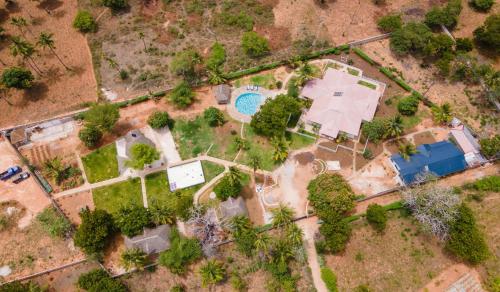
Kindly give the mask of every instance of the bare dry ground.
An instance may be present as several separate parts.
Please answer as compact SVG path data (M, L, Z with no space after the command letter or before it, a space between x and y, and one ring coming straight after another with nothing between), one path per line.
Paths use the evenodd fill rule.
M75 284L78 280L78 277L82 274L88 272L93 269L100 268L100 266L94 262L88 261L77 265L57 271L53 272L34 278L33 281L37 283L43 287L49 287L49 291L56 291L73 292L82 291L77 288Z
M391 212L389 218L386 230L383 234L378 234L362 219L354 223L352 235L344 253L337 256L327 256L327 265L337 274L339 290L344 291L350 291L360 285L367 285L375 291L415 291L422 287L442 270L455 263L445 255L440 244L434 239L420 232L418 226L409 218L400 217L399 212Z
M77 0L53 0L39 5L37 1L16 1L18 4L7 7L0 7L0 24L6 31L9 36L21 36L35 45L40 32L54 33L55 50L61 58L73 71L67 71L50 51L40 48L33 58L43 72L43 76L36 76L36 82L32 89L25 91L8 90L5 98L0 99L0 107L4 109L0 119L0 127L10 126L38 120L80 108L83 103L97 100L96 84L93 72L90 53L85 37L72 27L72 23L77 11ZM0 58L2 66L15 66L24 64L21 57L13 57L10 52L10 40L0 41ZM29 24L22 32L10 23L11 17L24 17ZM45 9L51 12L50 16Z

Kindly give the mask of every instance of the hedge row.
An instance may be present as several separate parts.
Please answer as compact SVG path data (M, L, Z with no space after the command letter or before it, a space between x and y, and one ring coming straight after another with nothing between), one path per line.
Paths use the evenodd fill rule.
M227 79L234 79L242 77L248 75L257 73L262 71L274 69L280 66L287 64L289 62L286 60L280 60L282 61L271 62L273 63L264 64L250 68L238 71L226 73L224 76ZM296 56L291 58L292 59L296 58L303 61L317 58L326 55L334 54L339 55L343 51L349 51L351 47L347 44L334 47L323 50L310 53L309 54Z
M333 271L329 268L328 267L324 267L320 269L321 275L321 277L326 286L328 291L331 292L336 292L338 291L337 284L337 278Z
M379 70L382 73L395 82L401 87L407 91L410 92L412 91L412 88L401 79L396 77L389 69L384 67L380 67Z
M397 201L390 204L386 205L383 206L383 207L385 211L397 210L403 208L403 202L401 201ZM366 216L366 214L356 214L358 215L353 215L345 218L342 220L344 220L348 223L350 223L359 219L364 216Z
M360 49L358 48L353 48L353 51L360 57L372 65L378 64L372 59L365 53Z

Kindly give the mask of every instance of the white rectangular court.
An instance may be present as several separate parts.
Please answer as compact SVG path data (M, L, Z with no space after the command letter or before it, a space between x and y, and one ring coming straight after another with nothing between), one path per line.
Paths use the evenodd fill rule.
M202 165L200 160L168 168L167 171L168 179L171 191L173 191L204 183L205 181Z

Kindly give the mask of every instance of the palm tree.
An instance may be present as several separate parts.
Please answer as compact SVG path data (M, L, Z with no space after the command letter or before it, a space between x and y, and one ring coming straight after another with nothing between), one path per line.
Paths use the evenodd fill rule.
M256 250L259 254L261 258L267 257L268 256L270 247L271 239L266 233L261 233L257 235L257 239L255 240L254 245Z
M10 24L17 27L23 36L25 36L23 28L26 27L27 27L28 24L26 19L22 17L12 17L10 21ZM31 34L31 31L30 32Z
M142 40L144 47L144 51L147 52L147 49L145 41L145 36L144 32L140 31L138 34L139 38Z
M449 103L445 103L440 106L433 106L431 110L432 110L433 116L435 121L441 124L446 124L450 122L452 118L451 110L451 106Z
M147 263L147 255L145 252L138 248L131 248L133 249L128 249L122 253L121 258L121 262L123 266L127 271L133 269L143 270L143 269Z
M55 51L55 47L52 33L42 32L41 32L39 36L37 44L43 48L49 48L52 53L56 56L60 63L64 66L66 70L70 70L70 68L66 66L66 65Z
M231 220L231 228L234 235L238 235L241 232L252 228L251 223L248 217L241 215L237 215L239 216L234 216Z
M292 223L292 221L294 218L295 214L294 210L287 206L280 203L279 207L275 208L271 210L272 216L272 224L274 227L278 227L287 226Z
M202 278L202 286L206 287L207 285L211 285L216 284L222 281L226 276L226 270L223 265L224 264L215 260L208 260L207 263L200 268L200 274Z
M297 78L296 80L298 85L303 86L306 82L310 80L314 77L314 73L313 68L310 64L306 62L301 65L297 71Z
M28 63L35 71L41 75L42 75L42 72L35 62L32 57L35 52L35 48L32 44L25 40L19 37L15 36L11 38L12 42L10 49L11 53L14 57L19 55L23 57L23 59L31 61L31 64L29 61Z
M280 162L285 160L288 156L288 152L289 142L287 141L286 140L284 136L280 137L275 137L271 138L271 144L274 148L273 159L276 161Z
M67 167L63 164L61 159L57 157L53 158L55 159L45 161L44 164L44 170L46 174L54 179L57 185L60 185L63 180L65 179Z
M399 152L402 158L406 159L404 160L409 160L411 155L419 153L414 144L410 143L405 143L407 144L400 143L398 149L399 147Z
M176 222L176 218L175 214L172 210L167 207L162 206L156 201L154 201L149 208L149 209L151 216L152 222L156 225L160 225L167 224L171 225L175 223Z
M255 176L256 171L262 167L262 157L258 154L253 152L249 154L249 158L248 162L249 166L251 166Z
M248 142L246 139L239 137L235 137L234 142L236 146L237 150L245 150L249 147Z
M303 232L301 228L295 224L291 224L287 229L287 238L290 243L294 246L300 246L302 243L303 236Z
M226 78L225 78L223 73L219 67L215 67L217 68L209 69L207 70L208 74L208 80L210 84L215 85L221 84L225 82L226 82Z
M397 115L392 118L388 120L387 127L385 135L385 137L398 137L402 134L404 129L402 116L398 115Z
M234 185L238 183L239 183L242 177L242 174L240 170L234 166L230 166L232 167L229 167L229 171L227 175L230 183L232 184L230 185Z

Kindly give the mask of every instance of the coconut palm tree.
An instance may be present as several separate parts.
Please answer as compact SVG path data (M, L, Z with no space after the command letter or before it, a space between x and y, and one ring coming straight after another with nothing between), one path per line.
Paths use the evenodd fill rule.
M287 206L282 204L280 204L277 208L273 208L271 211L272 215L272 225L275 227L280 227L287 226L292 223L292 221L294 218L295 214L294 210Z
M241 232L252 228L251 223L248 217L241 215L237 216L235 216L231 219L231 223L230 223L233 234L237 235Z
M295 224L291 224L287 229L287 240L294 246L299 246L302 244L303 236L303 232L301 228Z
M303 86L306 82L310 80L314 77L314 73L313 68L310 64L306 62L301 65L297 71L297 77L296 79L297 85Z
M40 47L44 48L48 48L57 58L61 64L65 67L66 71L71 69L66 65L55 51L55 47L52 33L45 32L41 32L38 39L37 43Z
M230 183L232 184L230 185L234 185L238 183L239 183L242 178L242 174L240 170L234 166L230 166L232 167L229 167L229 171L227 175Z
M247 150L249 148L248 141L245 139L238 136L236 138L235 136L234 142L236 146L237 150Z
M252 167L255 176L256 171L262 167L262 157L258 154L253 152L249 154L248 164Z
M406 159L404 160L409 160L411 155L419 153L414 144L410 143L405 143L407 144L400 143L398 149L399 147L399 152L402 158Z
M224 264L215 260L208 260L206 264L201 267L199 271L202 279L202 286L206 287L208 285L213 285L218 283L222 281L226 276L226 270L223 265Z
M145 41L145 36L144 32L140 31L138 34L139 38L140 39L142 40L144 47L144 52L147 52L147 47Z
M444 124L448 124L451 120L452 119L451 106L449 103L445 103L440 106L433 106L431 110L432 110L433 115L434 119L437 123Z
M387 121L387 128L385 133L385 137L398 137L402 134L404 129L402 116L398 115L397 115Z
M54 179L57 185L60 185L62 181L66 178L66 173L67 167L63 164L61 159L57 157L53 158L55 159L48 160L44 162L44 170L46 174Z
M156 200L149 206L149 210L151 215L152 222L156 225L160 225L167 224L171 225L175 223L176 221L176 217L174 212L168 208L161 206Z
M271 138L271 144L274 148L273 159L276 161L280 162L285 160L288 156L288 152L289 142L287 141L286 140L284 136L280 137L275 137Z
M261 234L257 234L257 237L254 243L255 248L257 252L261 258L265 258L268 257L270 249L271 239L266 233L259 233Z
M123 266L127 271L133 269L143 270L145 266L147 263L147 255L145 252L138 248L131 248L133 249L128 249L124 251L121 255L121 262Z
M208 80L210 84L215 85L221 84L225 82L226 82L226 78L225 78L223 73L220 67L215 67L215 68L207 70L208 76Z
M24 29L22 29L28 26L27 20L25 18L21 17L12 17L10 20L10 24L17 27L22 35L25 36ZM31 31L28 30L30 33L31 35Z
M36 52L35 48L32 44L25 40L19 37L15 36L11 38L12 42L12 43L10 47L11 54L15 57L19 55L23 57L24 60L28 60L28 64L38 73L42 76L42 72L41 70L37 65L32 56Z

